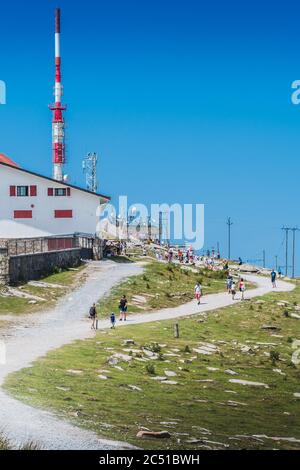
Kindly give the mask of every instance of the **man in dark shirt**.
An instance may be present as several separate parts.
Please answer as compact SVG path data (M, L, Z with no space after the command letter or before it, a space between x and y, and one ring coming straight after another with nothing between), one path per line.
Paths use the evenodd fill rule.
M95 326L97 319L97 312L95 302L91 308L90 307L90 311L89 313L90 317L92 320L92 324L91 329L96 329Z
M121 299L119 304L120 314L120 321L124 320L125 321L126 321L127 305L127 299L125 295L123 295Z

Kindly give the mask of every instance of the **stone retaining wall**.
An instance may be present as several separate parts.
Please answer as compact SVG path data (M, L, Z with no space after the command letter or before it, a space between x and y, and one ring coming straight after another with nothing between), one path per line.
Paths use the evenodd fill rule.
M76 248L62 251L54 251L43 253L39 253L24 255L13 256L9 257L9 284L15 284L39 279L42 277L52 274L55 270L60 268L64 269L79 266L81 262L81 248Z

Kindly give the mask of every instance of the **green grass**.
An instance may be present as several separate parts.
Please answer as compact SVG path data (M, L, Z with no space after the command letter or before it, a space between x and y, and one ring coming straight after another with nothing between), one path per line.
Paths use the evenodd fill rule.
M45 299L47 301L39 301L35 304L28 303L30 299L15 297L10 297L0 296L0 315L11 314L17 315L35 312L41 308L48 308L52 306L54 302L58 300L74 283L80 282L80 280L84 275L85 264L81 266L76 269L76 271L67 269L53 274L41 279L41 281L49 283L58 284L65 286L65 289L60 289L48 287L44 288L25 284L19 287L22 291Z
M23 446L20 446L16 447L4 434L0 434L0 451L7 450L23 450L27 451L32 450L41 450L41 449L38 444L32 441L30 441L26 442Z
M128 301L128 313L140 313L166 307L174 307L187 302L194 298L194 287L196 282L200 281L203 287L203 293L206 294L214 292L224 291L226 274L225 272L215 272L204 269L200 270L196 269L194 273L193 270L177 265L172 265L154 261L150 262L145 265L144 274L131 277L128 280L113 288L108 297L104 298L99 304L100 317L106 317L113 311L117 313L120 298L124 293L127 297ZM141 295L144 299L143 303L136 301L134 295Z
M237 436L261 435L300 438L300 405L293 393L300 392L300 369L291 364L292 340L300 337L300 322L287 316L285 312L294 310L295 304L300 305L300 285L291 293L272 293L263 297L264 303L258 305L255 299L237 303L233 306L218 310L204 317L195 316L178 320L180 329L180 339L175 339L173 333L174 321L164 321L99 331L93 339L78 341L48 354L32 366L10 376L5 384L6 390L21 400L31 405L53 410L62 417L110 438L126 441L144 448L169 449L221 448L220 445L203 442L205 440L221 442L233 449L300 449L300 444ZM172 438L159 441L137 439L136 435L141 426L155 431L168 430ZM115 352L131 354L133 358L130 362L118 362L123 371L108 364L107 360ZM194 352L201 341L213 343L220 349L218 353L206 356ZM151 379L157 375L164 375L165 370L175 371L178 385L167 385ZM266 383L270 388L257 388L229 383L230 378L236 378ZM148 359L143 351L144 347L157 351L158 359L143 362L138 359ZM277 331L262 330L263 324L271 324L277 327ZM232 369L239 374L233 377L224 373L225 369ZM125 347L122 342L127 339L133 339L136 344ZM249 346L253 352L249 353L240 352L243 344ZM277 306L279 300L290 301L287 307ZM229 400L241 403L237 407L229 406ZM83 371L78 375L70 373L70 369ZM280 368L284 376L274 372L273 368ZM139 387L142 391L130 390L130 385ZM275 343L275 346L256 345L260 343ZM196 444L188 443L192 439L203 441ZM264 353L276 352L273 359ZM107 380L100 379L98 374L107 375ZM208 367L220 369L209 372ZM138 351L130 353L130 348Z

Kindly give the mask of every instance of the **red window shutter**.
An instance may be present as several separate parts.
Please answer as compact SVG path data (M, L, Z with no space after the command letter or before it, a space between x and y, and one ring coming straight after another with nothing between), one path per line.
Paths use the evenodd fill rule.
M73 211L71 210L55 210L54 212L55 218L72 218L73 216Z
M71 196L71 188L67 188L67 196Z
M37 196L37 187L36 185L32 185L31 187L30 185L30 196L35 197L33 196Z
M16 196L16 186L10 186L10 196Z
M14 211L14 218L17 219L27 219L32 218L32 211L30 210L18 210Z
M54 192L53 188L48 188L48 196L53 196Z

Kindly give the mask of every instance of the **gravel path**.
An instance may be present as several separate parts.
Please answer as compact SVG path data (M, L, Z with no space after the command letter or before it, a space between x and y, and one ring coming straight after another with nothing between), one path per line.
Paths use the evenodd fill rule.
M32 315L23 320L5 335L0 336L1 340L5 342L7 353L7 362L5 366L0 364L0 386L4 381L7 375L30 365L36 359L46 354L49 350L57 348L74 340L87 338L94 334L90 329L90 324L87 320L87 312L91 304L103 296L116 284L128 277L142 272L142 267L136 264L118 264L108 261L91 263L87 270L87 281L84 285L61 300L53 310L44 313L40 316ZM58 418L49 412L27 406L11 397L0 389L0 426L7 436L19 446L31 440L38 443L45 449L121 449L132 448L129 444L99 438L95 433L84 430ZM179 307L163 309L159 311L131 316L127 322L118 324L123 326L159 320L175 318L204 312L227 306L235 303L227 293L205 295L200 306L193 301ZM270 280L262 277L249 275L246 279L257 284L257 288L246 292L246 298L263 295L272 290ZM291 291L295 286L279 280L276 291ZM105 328L109 327L109 321L99 321L99 328Z

